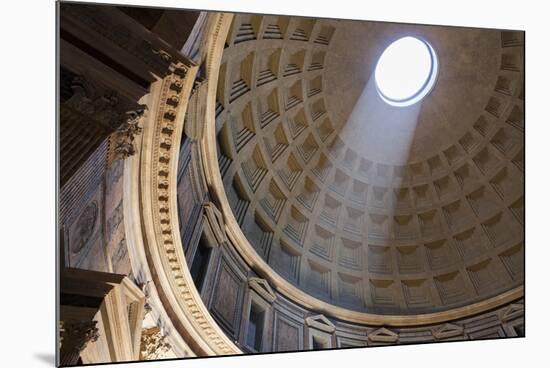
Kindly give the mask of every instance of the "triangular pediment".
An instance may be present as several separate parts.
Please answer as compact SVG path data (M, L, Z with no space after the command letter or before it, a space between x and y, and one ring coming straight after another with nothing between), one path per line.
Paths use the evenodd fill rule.
M277 298L275 293L267 281L264 279L253 277L248 280L249 287L255 291L268 302L271 303Z
M432 332L433 336L437 339L442 339L460 336L462 336L464 332L464 327L448 323L447 323L442 326L433 330Z
M399 337L400 336L396 333L384 327L383 327L374 331L368 335L368 339L373 342L381 342L388 343L397 342Z
M524 313L524 306L523 304L519 304L513 303L515 304L511 304L504 309L499 313L499 317L502 322L506 322L516 318L523 315Z
M211 233L215 240L215 244L218 245L228 241L227 240L225 229L225 224L223 216L219 210L216 205L211 202L206 202L203 206L205 222L207 232Z
M319 314L320 315L311 316L306 318L306 323L309 327L317 329L325 332L332 333L336 330L334 324L323 315Z

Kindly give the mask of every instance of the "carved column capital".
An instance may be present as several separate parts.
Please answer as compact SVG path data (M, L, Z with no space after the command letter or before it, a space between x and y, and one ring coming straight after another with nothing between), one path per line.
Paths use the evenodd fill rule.
M97 327L97 321L91 320L79 320L75 321L60 321L60 341L61 347L60 351L61 359L61 365L73 365L77 363L80 355L86 347L88 343L97 341L99 338L99 331Z
M88 321L81 320L77 321L61 321L61 326L60 330L61 340L63 347L70 347L82 351L88 343L97 341L99 337L99 331L97 327L97 321L92 320Z

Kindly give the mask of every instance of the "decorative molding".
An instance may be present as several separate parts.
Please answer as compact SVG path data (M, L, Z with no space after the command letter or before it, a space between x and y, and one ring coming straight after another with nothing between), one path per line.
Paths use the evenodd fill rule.
M163 77L170 72L169 67L175 59L179 58L180 53L165 42L133 20L122 13L117 14L108 8L97 8L90 12L89 5L78 6L66 6L61 13L62 19L69 31L75 29L83 29L94 34L98 43L113 46L123 50L141 64L145 65L152 74ZM112 28L115 23L117 28Z
M203 206L205 223L208 224L210 230L214 236L216 245L219 245L228 241L225 232L225 225L224 221L223 216L217 207L211 202L206 202Z
M143 131L140 153L140 181L132 184L139 187L140 197L141 219L148 266L152 271L152 280L166 310L178 332L197 355L225 355L241 353L240 349L229 339L213 319L203 302L192 280L183 250L178 224L177 205L177 175L180 141L184 126L184 118L198 68L195 64L181 57L179 61L170 63L171 73L151 84L151 93L145 98L148 108L144 116ZM209 18L209 26L225 34L231 22L231 15L219 13L213 13ZM209 51L217 54L220 59L223 48L223 39L210 38Z
M205 115L205 105L203 102L206 98L208 91L206 80L196 80L193 87L192 95L189 101L186 122L184 129L185 135L194 141L198 141L202 140L204 130L202 117Z
M90 81L88 77L83 75L77 75L71 81L71 89L73 93L71 97L63 104L63 108L69 108L78 113L92 120L100 125L104 128L112 131L120 125L123 119L120 109L119 98L117 92L113 90L103 90Z
M259 295L269 303L273 303L277 297L276 293L273 290L267 281L263 279L255 277L248 278L248 283L249 287L255 291Z
M62 340L61 359L62 365L75 364L80 356L84 364L130 361L139 359L139 344L141 337L141 329L143 318L143 308L145 297L139 288L125 275L71 268L66 268L61 271L60 280L61 295L69 295L70 297L61 299L60 309L61 333ZM71 341L70 335L83 335ZM68 328L77 326L74 330ZM70 325L76 321L77 325ZM95 343L89 345L90 340ZM89 321L80 323L79 321Z
M499 317L502 322L507 322L520 316L524 316L524 306L523 304L519 304L513 303L515 304L511 304L499 313Z
M99 340L100 336L99 330L97 326L97 321L93 320L75 320L71 321L60 321L60 328L59 326L60 338L59 364L65 366L74 365L78 364L79 359L89 343L95 342Z
M307 325L312 328L316 329L329 333L334 333L335 329L335 325L323 315L319 314L319 315L307 317L305 320L306 324Z
M137 144L138 154L123 162L124 168L123 204L124 208L124 227L130 261L137 286L145 294L144 314L143 319L150 318L162 326L172 345L172 352L179 357L193 357L197 355L175 327L178 320L169 315L152 280L153 276L147 260L147 244L142 227L142 220L141 209L135 204L140 203L141 194L139 185L135 185L141 180L140 168L141 144Z
M464 332L464 327L449 323L447 323L442 326L436 329L432 330L432 334L437 340L449 338L454 337L463 336Z
M376 330L369 334L368 333L368 337L369 341L373 342L384 343L395 343L399 340L399 335L396 333L384 327L383 327Z

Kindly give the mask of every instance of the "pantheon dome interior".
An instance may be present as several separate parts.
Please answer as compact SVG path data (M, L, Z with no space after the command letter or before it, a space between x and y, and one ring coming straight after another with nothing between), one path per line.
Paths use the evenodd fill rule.
M58 273L58 364L63 366L115 362L516 337L524 337L524 153L524 32L520 31L253 14L244 14L60 2L58 6Z

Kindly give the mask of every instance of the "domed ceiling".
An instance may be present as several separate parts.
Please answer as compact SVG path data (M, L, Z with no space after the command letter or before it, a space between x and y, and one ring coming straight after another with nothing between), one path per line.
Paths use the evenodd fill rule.
M523 284L524 175L523 64L523 34L505 31L269 16L239 15L234 18L224 52L217 93L216 116L219 165L229 203L244 234L259 256L289 283L321 301L356 311L380 314L417 314L446 310L484 300ZM392 107L378 97L372 74L379 56L393 40L408 35L420 37L431 44L439 59L439 73L434 88L421 102L407 107Z

